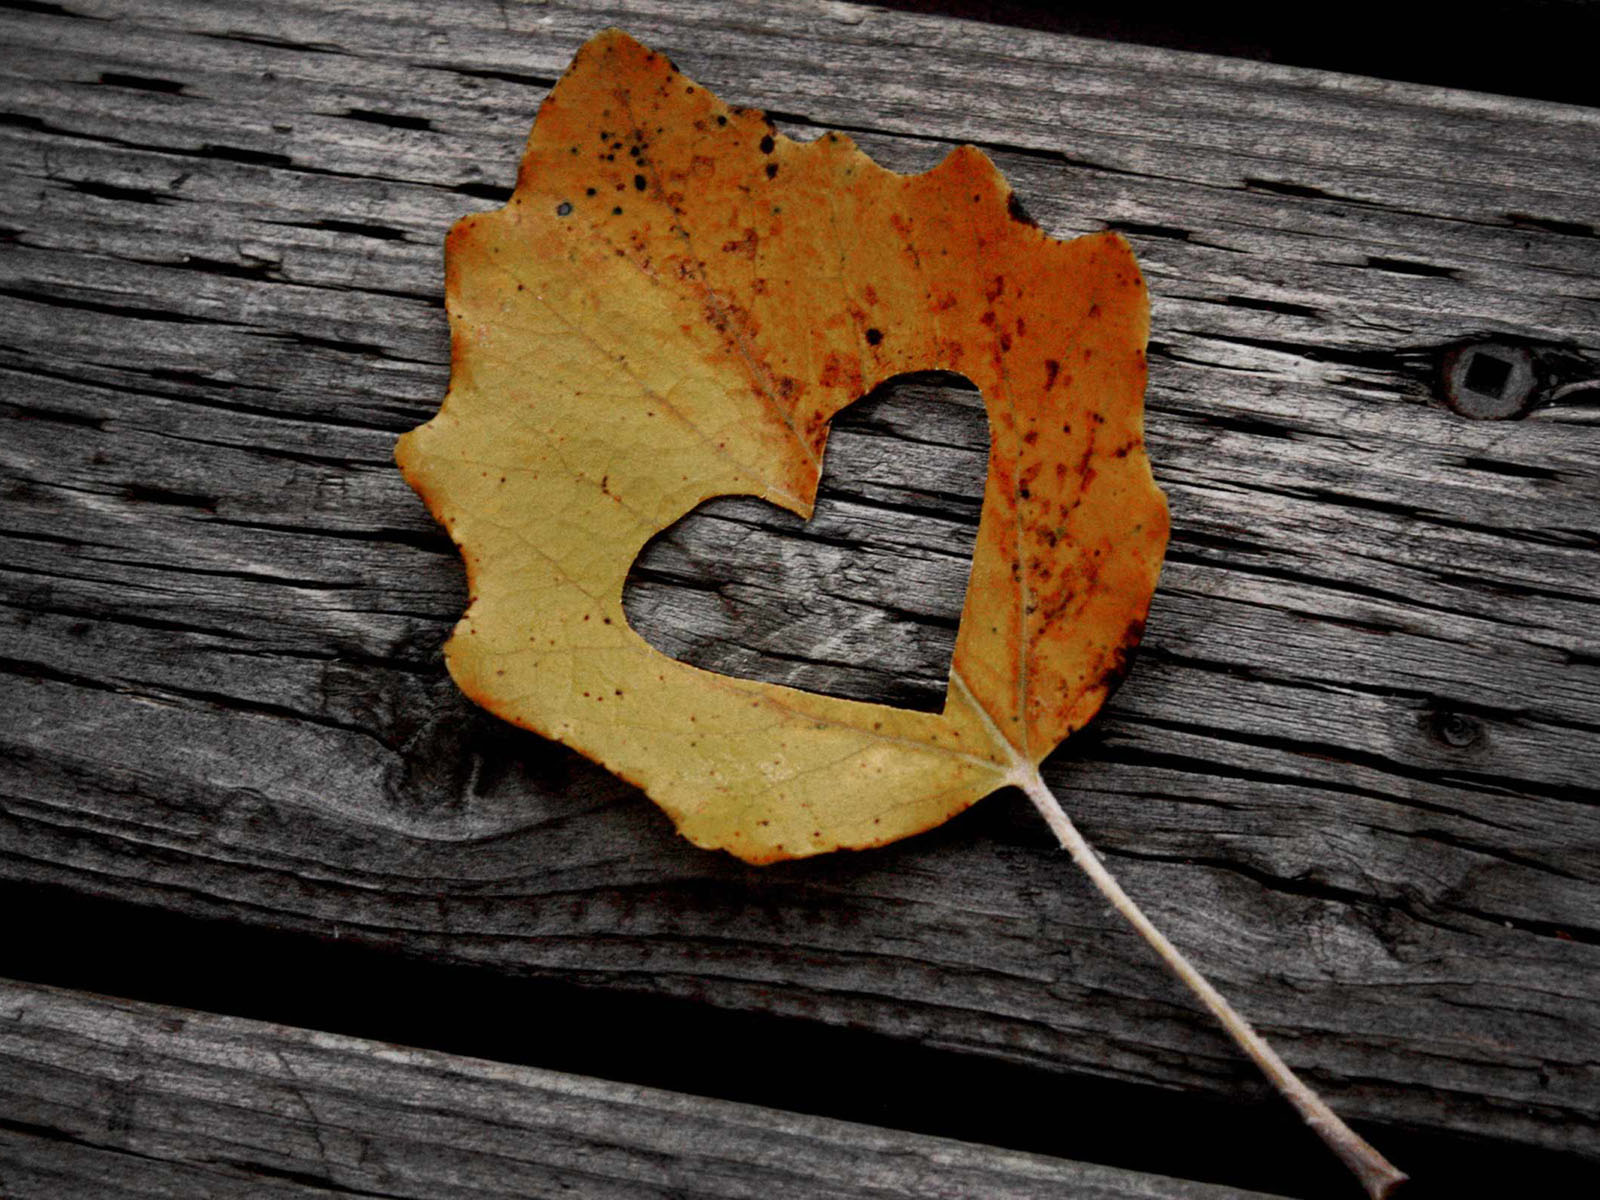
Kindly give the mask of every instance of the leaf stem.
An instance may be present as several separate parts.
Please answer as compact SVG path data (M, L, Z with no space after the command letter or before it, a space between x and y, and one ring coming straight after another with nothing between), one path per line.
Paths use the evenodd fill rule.
M1408 1178L1344 1123L1311 1088L1293 1073L1276 1052L1158 929L1136 905L1099 859L1044 783L1035 765L1020 763L1011 780L1028 795L1065 848L1113 907L1126 918L1169 968L1192 991L1324 1142L1358 1177L1372 1200L1382 1200Z

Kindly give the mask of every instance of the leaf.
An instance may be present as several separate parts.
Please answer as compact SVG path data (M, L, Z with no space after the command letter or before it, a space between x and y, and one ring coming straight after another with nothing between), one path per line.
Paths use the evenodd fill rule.
M502 717L571 745L644 789L694 842L758 862L882 844L936 825L1010 781L1017 763L1036 764L1099 709L1137 645L1166 544L1168 519L1141 443L1147 296L1127 243L1111 233L1060 243L1029 222L989 159L964 145L925 175L901 176L877 166L839 133L803 145L776 133L762 113L730 108L625 34L611 30L588 43L541 107L510 204L459 222L447 240L447 304L453 330L452 387L438 416L400 441L402 470L463 549L473 599L445 652L465 693ZM702 671L661 655L625 623L621 595L631 563L651 537L712 495L747 492L809 517L831 416L880 382L902 372L932 369L964 372L986 396L992 448L977 545L942 715L837 699Z
M399 441L400 467L462 549L472 599L445 652L463 691L501 717L570 745L645 789L692 841L757 863L891 841L931 827L1002 786L1022 788L1086 874L1378 1198L1406 1179L1329 1110L1141 912L1095 855L1041 779L1038 763L1100 708L1138 642L1165 548L1169 521L1141 441L1147 294L1127 244L1113 234L1057 242L1028 221L992 162L966 145L924 175L900 176L875 165L839 133L803 145L777 134L762 113L728 107L625 34L609 30L587 43L541 107L509 205L459 222L447 239L447 307L452 327L452 385L437 417ZM621 594L631 564L650 538L712 495L747 492L809 517L831 416L894 374L939 368L965 373L984 393L992 444L979 532L944 711L935 715L848 701L702 671L660 654L626 624Z

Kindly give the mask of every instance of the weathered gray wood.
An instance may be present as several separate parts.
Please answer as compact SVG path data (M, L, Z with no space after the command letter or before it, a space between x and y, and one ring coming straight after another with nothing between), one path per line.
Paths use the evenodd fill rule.
M11 1200L129 1197L364 1196L445 1200L494 1197L755 1198L762 1200L978 1196L1030 1200L1046 1194L1097 1200L1249 1200L1259 1194L819 1118L291 1028L0 980L0 1194Z
M587 33L619 22L732 101L774 109L797 137L839 124L887 166L919 170L964 138L987 145L1040 223L1060 235L1118 224L1137 246L1155 297L1148 444L1174 509L1174 541L1140 666L1108 711L1049 770L1091 838L1169 932L1345 1113L1600 1155L1600 645L1600 431L1593 391L1571 391L1519 423L1466 423L1430 399L1433 364L1446 344L1487 333L1539 342L1566 383L1600 376L1600 113L822 4L338 4L172 6L151 0L3 17L0 300L4 562L8 684L0 694L0 860L8 877L391 944L456 960L892 1032L969 1052L1206 1091L1237 1089L1249 1070L1087 892L1020 804L998 797L955 826L885 851L754 871L683 845L639 795L571 756L474 713L443 676L436 650L464 598L454 553L388 464L393 437L434 409L448 373L438 249L449 221L504 194L542 90ZM851 694L937 702L981 479L984 432L970 395L911 391L845 421L830 450L828 491L809 529L736 498L679 527L642 562L632 613L659 642L708 665Z

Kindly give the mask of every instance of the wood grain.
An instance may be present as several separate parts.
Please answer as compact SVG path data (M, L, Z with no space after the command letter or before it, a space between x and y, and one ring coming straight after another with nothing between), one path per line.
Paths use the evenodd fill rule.
M261 1023L0 981L0 1193L13 1200L145 1197L308 1197L343 1195L444 1200L553 1197L804 1200L911 1197L986 1197L1025 1200L1049 1193L1093 1200L1266 1200L1258 1193L1016 1153L702 1098Z
M1086 832L1161 925L1346 1115L1600 1156L1600 740L1600 521L1600 357L1600 112L799 1L726 11L714 4L127 3L0 14L0 386L6 687L0 691L0 871L133 902L340 936L524 974L883 1031L976 1055L1213 1094L1250 1087L1248 1069L1088 892L1017 797L996 797L950 827L884 851L755 871L680 844L643 798L584 762L469 709L443 674L437 651L464 598L456 555L389 464L393 438L435 409L448 375L438 247L451 220L504 198L538 99L585 35L618 22L730 100L771 109L794 136L842 126L886 166L923 170L963 139L986 146L1041 224L1060 235L1114 226L1134 242L1154 294L1148 445L1174 512L1174 541L1139 665L1103 718L1048 768ZM639 563L629 611L656 642L700 664L850 695L937 705L980 494L985 436L975 397L946 385L911 385L841 418L816 519L805 528L746 500L720 500L668 533ZM1442 350L1484 334L1523 340L1537 351L1545 403L1519 422L1464 422L1431 396Z

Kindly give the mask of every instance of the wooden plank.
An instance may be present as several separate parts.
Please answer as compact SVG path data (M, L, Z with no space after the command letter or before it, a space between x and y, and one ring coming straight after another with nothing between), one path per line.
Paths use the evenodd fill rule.
M1247 1200L1260 1194L767 1109L291 1028L0 980L0 1193L14 1200L122 1197L366 1196L447 1200L472 1197L760 1198L764 1200L949 1196L1029 1199L1050 1193L1092 1200Z
M1141 664L1105 716L1049 768L1086 831L1169 932L1346 1114L1600 1156L1600 870L1598 394L1574 385L1600 377L1600 116L1589 110L1347 78L798 0L728 13L716 4L165 4L148 1L4 15L0 289L4 577L9 683L0 694L0 848L5 876L592 984L890 1032L985 1056L1211 1093L1238 1089L1249 1071L1074 876L1015 798L995 798L953 826L884 852L753 870L683 845L641 797L584 762L472 711L443 676L436 650L464 599L454 553L388 464L393 437L434 409L448 373L437 250L449 221L504 194L539 97L586 34L622 23L732 101L772 108L797 137L837 124L896 170L924 169L962 138L988 146L1036 218L1059 235L1118 226L1135 242L1155 297L1148 444L1175 514L1174 542ZM909 387L841 421L817 518L807 529L743 500L719 501L646 553L629 610L658 643L704 665L847 694L937 704L981 481L984 432L970 393ZM1483 334L1524 340L1536 350L1546 403L1520 422L1464 422L1431 396L1443 349Z

